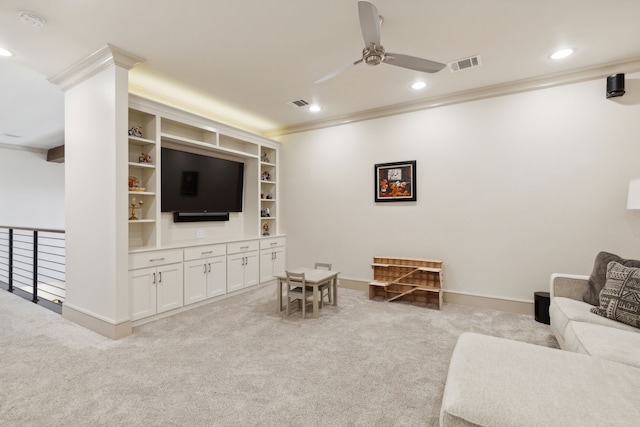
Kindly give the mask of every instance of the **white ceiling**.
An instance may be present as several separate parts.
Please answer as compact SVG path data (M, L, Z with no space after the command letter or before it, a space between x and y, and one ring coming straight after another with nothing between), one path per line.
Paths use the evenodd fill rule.
M481 55L482 66L452 74L447 68L436 74L425 74L384 64L374 67L362 64L322 84L312 83L332 71L361 57L362 42L356 0L55 0L1 0L0 5L0 46L13 51L14 57L0 57L0 144L12 144L47 149L63 143L63 92L47 81L109 43L146 59L130 72L130 91L180 99L210 113L212 117L264 134L306 123L347 117L366 111L419 102L496 85L640 59L640 0L373 0L384 20L381 31L381 43L387 50L446 63L473 55ZM23 25L17 12L27 10L41 15L47 22L43 29ZM561 47L577 48L575 55L562 61L549 61L548 54ZM287 102L302 99L322 105L323 111L313 114L303 108L288 106ZM415 79L427 80L430 87L417 93L408 87Z

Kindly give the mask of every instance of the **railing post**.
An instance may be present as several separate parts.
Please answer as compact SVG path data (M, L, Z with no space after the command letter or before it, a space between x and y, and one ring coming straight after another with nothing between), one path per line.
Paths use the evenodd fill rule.
M33 294L32 302L37 303L38 301L38 259L38 231L34 229L33 236L33 291L32 296Z
M9 229L9 250L8 248L9 255L8 264L9 262L8 271L8 290L9 292L13 292L13 233L14 229Z

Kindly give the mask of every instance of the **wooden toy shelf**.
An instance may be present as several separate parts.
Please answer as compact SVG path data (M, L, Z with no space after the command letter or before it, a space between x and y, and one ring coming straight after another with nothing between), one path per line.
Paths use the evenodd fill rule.
M386 301L406 300L437 304L439 310L441 309L443 296L442 287L442 261L420 259L385 257L374 257L372 267L374 274L374 280L369 283L369 299L376 297L383 297Z

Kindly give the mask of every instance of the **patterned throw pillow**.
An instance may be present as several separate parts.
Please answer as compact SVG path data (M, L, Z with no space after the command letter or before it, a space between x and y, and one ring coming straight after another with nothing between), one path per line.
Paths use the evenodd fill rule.
M606 281L605 285L600 293L600 306L591 308L591 312L635 327L640 328L640 268L631 268L612 261L607 265Z
M624 259L614 254L602 251L596 255L593 270L588 280L588 287L583 296L584 301L596 307L600 305L599 297L601 290L605 286L607 269L610 262L614 261L628 267L640 268L640 260Z

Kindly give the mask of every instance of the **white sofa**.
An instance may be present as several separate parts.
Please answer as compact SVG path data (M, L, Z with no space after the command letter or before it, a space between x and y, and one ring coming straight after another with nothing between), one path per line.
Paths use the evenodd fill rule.
M551 280L550 328L560 344L561 350L499 338L469 333L460 335L451 360L440 415L440 426L627 426L638 425L640 418L640 336L639 329L590 313L591 305L581 300L589 277L554 274Z
M550 289L551 301L549 311L551 321L550 327L560 346L564 350L588 355L640 368L640 329L593 313L589 310L594 306L583 301L582 297L587 286L588 276L554 274L551 278L551 285Z

